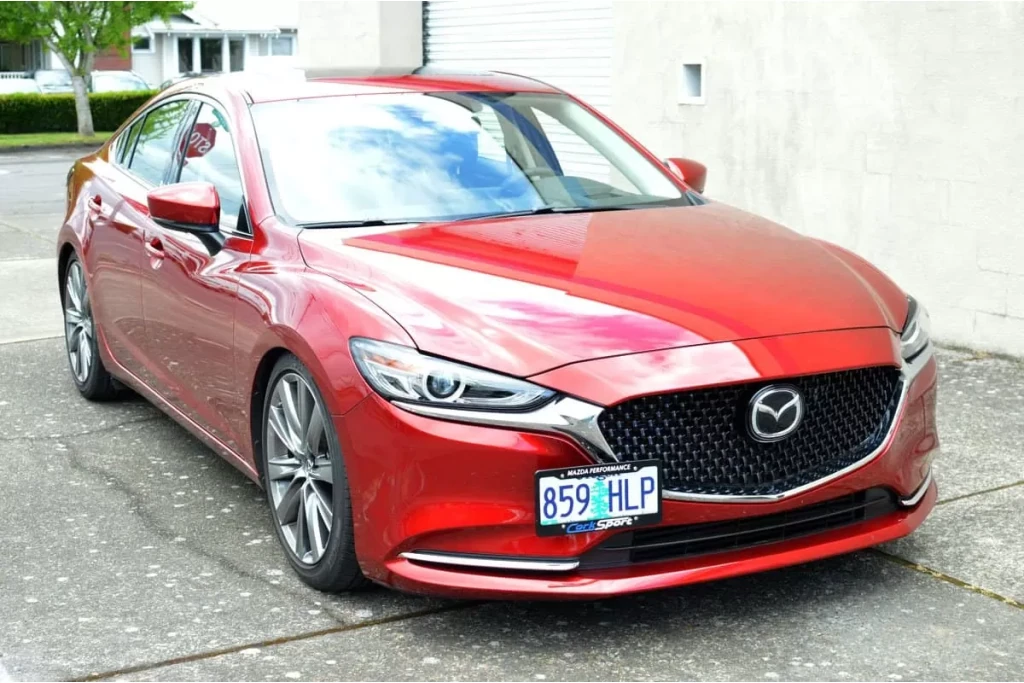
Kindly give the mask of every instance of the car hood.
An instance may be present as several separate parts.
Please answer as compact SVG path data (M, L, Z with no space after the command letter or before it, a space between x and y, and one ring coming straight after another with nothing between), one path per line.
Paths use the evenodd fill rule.
M718 202L699 206L480 220L377 228L304 230L298 238L306 264L356 288L399 322L421 350L519 376L528 376L562 365L595 358L701 344L841 329L901 326L907 310L906 297L887 277L849 252Z

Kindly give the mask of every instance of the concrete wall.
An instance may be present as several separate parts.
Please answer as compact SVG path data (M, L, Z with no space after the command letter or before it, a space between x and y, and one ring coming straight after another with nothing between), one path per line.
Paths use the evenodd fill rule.
M613 117L659 154L695 157L709 165L708 195L771 218L797 230L842 244L874 262L930 308L936 337L945 341L1024 356L1024 4L956 3L698 3L640 2L616 4L612 91ZM705 105L680 104L678 81L683 62L705 60Z
M419 1L400 0L391 2L374 1L304 2L299 4L299 33L302 37L299 47L299 63L305 67L322 68L395 67L418 66L422 60L422 7Z

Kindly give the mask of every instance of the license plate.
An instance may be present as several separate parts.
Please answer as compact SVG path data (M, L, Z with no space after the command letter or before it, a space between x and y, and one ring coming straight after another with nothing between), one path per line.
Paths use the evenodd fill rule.
M662 513L661 502L662 497L661 468L658 460L631 462L537 471L535 475L536 507L536 530L538 535L545 536L580 533L619 528L624 529L660 522Z

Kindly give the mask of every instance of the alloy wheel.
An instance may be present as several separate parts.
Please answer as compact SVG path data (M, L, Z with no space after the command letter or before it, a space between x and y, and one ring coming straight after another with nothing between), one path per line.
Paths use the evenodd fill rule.
M73 261L68 269L65 285L64 315L67 350L71 368L76 379L81 385L86 382L95 361L93 340L94 328L92 313L82 267L78 261Z
M332 456L326 429L324 411L305 379L295 372L287 372L280 376L273 389L264 429L267 452L267 469L266 476L275 518L289 551L303 564L314 565L321 559L329 542L333 519L334 482Z

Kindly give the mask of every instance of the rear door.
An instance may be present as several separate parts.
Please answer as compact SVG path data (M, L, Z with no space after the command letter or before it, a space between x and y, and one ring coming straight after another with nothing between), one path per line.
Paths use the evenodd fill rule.
M241 435L233 428L231 417L248 408L248 391L239 386L234 367L234 320L237 301L239 269L248 262L252 246L243 190L229 118L216 102L196 100L197 116L182 138L181 147L169 180L176 182L210 182L217 188L221 204L219 249L191 234L166 228L149 220L145 232L147 256L143 268L143 307L146 330L147 357L152 361L157 389L181 412L235 452L239 452Z

